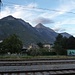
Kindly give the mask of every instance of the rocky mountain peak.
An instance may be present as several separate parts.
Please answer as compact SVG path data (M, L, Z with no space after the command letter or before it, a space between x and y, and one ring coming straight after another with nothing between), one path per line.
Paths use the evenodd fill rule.
M15 18L11 15L8 16L1 19L4 20L15 20L17 18Z
M51 28L47 27L40 23L38 24L34 27L33 27L28 23L21 19L15 18L12 16L10 15L1 19L0 20L0 40L2 40L9 36L10 35L15 34L16 33L20 38L23 42L24 45L28 45L33 42L34 43L42 42L45 43L54 43L55 39L56 41L56 36L59 34L57 33L53 30ZM62 35L66 36L63 34L62 34Z
M70 34L65 32L60 34L64 37L70 38L69 37L73 35Z
M45 28L45 26L41 23L40 23L36 25L35 28Z

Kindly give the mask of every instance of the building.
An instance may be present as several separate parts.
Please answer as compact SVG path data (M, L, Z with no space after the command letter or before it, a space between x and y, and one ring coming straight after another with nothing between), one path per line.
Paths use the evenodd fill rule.
M27 53L27 48L23 46L22 51L21 49L21 53Z
M43 47L50 49L52 48L52 44L43 44Z
M52 46L54 45L47 43L42 45L44 46L42 47L49 49L49 52L53 52Z
M33 49L39 49L38 45L34 44L33 42L30 46L29 44L28 50Z
M2 41L4 40L0 40L0 43L4 42Z

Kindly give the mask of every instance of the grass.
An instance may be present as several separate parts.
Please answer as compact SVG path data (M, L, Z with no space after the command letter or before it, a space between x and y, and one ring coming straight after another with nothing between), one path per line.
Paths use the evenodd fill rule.
M49 59L47 58L52 59L66 59L71 58L71 59L75 58L75 56L62 56L58 55L54 56L32 56L20 55L0 55L0 60L4 60L2 59L9 60L20 60L33 59Z

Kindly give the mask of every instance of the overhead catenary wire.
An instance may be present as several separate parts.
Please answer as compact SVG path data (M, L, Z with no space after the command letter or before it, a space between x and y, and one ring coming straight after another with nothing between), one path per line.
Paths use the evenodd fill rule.
M53 9L41 8L33 7L36 9L46 10L50 11L59 12L64 12L64 11ZM70 13L75 14L75 12L67 12L66 10L66 13Z
M35 10L33 9L38 9L46 11L50 11L59 12L65 12L63 10L61 11L62 10L53 9L41 8L35 7L30 8L32 9ZM12 7L12 5L20 5L18 4L17 4L9 2L7 3L7 2L3 4L5 4ZM75 12L70 12L66 11L66 13L75 14ZM28 9L29 11L29 7L24 6L23 9ZM8 3L9 3L9 4L8 5Z

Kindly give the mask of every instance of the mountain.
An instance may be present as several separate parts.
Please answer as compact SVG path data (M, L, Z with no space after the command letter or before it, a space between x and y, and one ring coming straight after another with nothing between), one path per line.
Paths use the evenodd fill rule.
M49 28L44 26L44 25L40 23L38 24L34 27L33 27L28 23L21 19L15 18L12 16L10 15L1 19L0 20L0 40L2 40L13 34L15 34L19 36L23 43L23 45L27 46L32 43L36 43L40 42L45 43L53 43L54 42L56 37L58 34L59 33L57 33L53 30ZM63 33L61 34L64 36L65 36ZM66 35L68 36L67 33Z
M42 35L44 39L46 39L47 42L52 43L55 41L55 37L59 34L57 33L53 30L47 27L46 27L40 23L35 26L35 27L38 32Z
M56 39L56 38L59 33L56 33L55 31L49 28L44 26L44 25L40 23L35 26L35 27L37 31L41 34L44 39L46 39L46 42L53 43ZM65 33L60 33L63 37L65 37L70 38L68 37L73 36L68 33L64 32Z
M65 32L63 33L59 33L64 37L70 38L69 37L73 35L70 34Z
M37 30L28 23L24 21L21 19L14 18L14 17L10 15L11 16L8 16L4 18L0 19L0 40L2 40L9 36L9 35L13 34L17 34L23 42L24 45L27 45L31 43L43 42L44 40L41 35L37 32Z

